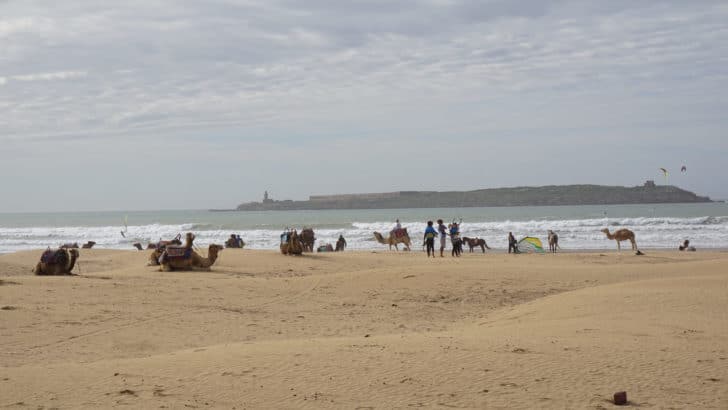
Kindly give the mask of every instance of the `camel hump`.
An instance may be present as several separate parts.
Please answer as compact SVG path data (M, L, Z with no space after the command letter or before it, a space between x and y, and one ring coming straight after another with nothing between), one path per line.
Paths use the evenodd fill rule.
M58 249L54 250L48 249L41 255L41 262L48 264L62 264L66 262L68 257L66 251L63 249Z
M192 249L182 246L168 246L165 248L166 258L175 258L186 259L192 257Z

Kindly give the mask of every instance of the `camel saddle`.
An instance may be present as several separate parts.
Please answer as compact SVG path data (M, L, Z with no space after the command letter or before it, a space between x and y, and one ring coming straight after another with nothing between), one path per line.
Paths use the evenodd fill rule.
M397 229L393 231L395 237L397 238L401 238L407 235L407 232L405 228L400 228L402 229Z
M47 264L62 264L67 262L67 256L66 252L62 249L52 250L48 249L41 255L41 262Z
M168 245L165 249L166 257L170 259L187 259L191 257L192 253L192 249L182 246L172 246Z

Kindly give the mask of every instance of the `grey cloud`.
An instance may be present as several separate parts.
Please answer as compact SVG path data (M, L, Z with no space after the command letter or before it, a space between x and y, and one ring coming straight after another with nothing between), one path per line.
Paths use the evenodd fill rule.
M444 135L502 145L505 136L548 138L555 142L572 143L571 134L607 138L603 130L613 130L624 144L643 132L671 134L673 128L707 122L705 142L715 144L728 100L726 64L728 60L728 7L724 2L530 1L401 1L343 2L330 0L294 1L220 1L208 2L134 1L111 4L104 2L0 2L0 111L0 141L116 143L117 139L175 141L183 134L205 139L218 132L241 148L265 138L279 153L292 143L292 135L327 147L340 140L358 140L442 141ZM379 155L369 146L357 151L366 159Z

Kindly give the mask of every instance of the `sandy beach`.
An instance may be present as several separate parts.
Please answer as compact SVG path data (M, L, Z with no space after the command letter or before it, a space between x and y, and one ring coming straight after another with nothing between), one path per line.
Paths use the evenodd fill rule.
M509 255L499 252L465 254L462 258L427 259L421 252L346 252L287 257L273 251L225 249L210 272L160 272L145 265L149 252L83 249L75 277L37 277L30 272L42 251L25 251L0 256L0 408L350 408L612 408L612 393L626 390L631 406L647 408L728 408L728 252L650 251L640 258L627 251L541 255Z

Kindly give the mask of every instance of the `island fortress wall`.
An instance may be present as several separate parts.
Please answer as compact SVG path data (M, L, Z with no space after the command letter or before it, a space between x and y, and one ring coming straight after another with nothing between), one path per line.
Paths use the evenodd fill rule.
M398 198L402 196L402 192L398 191L399 192L379 193L351 194L327 195L317 195L309 196L309 201L316 202L341 201L362 200L376 200Z

